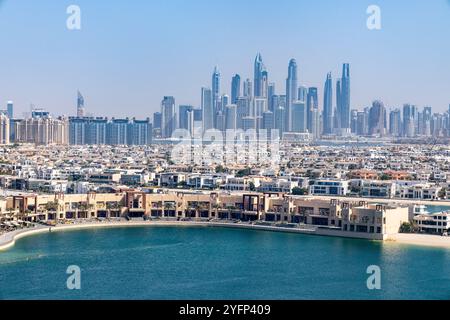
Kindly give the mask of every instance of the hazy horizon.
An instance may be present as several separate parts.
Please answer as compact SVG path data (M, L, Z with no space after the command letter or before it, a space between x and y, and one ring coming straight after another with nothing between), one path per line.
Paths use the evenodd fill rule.
M94 1L81 0L61 1L41 0L39 6L32 0L0 0L0 33L1 49L0 108L4 109L8 100L14 101L16 117L29 111L31 103L54 114L76 115L77 89L84 95L87 113L97 116L146 118L158 111L163 96L173 95L177 104L200 106L200 91L202 86L210 86L213 69L217 65L221 73L221 93L230 94L231 77L237 73L242 79L253 78L253 64L256 54L260 52L269 73L269 81L276 83L276 94L284 94L289 59L296 58L299 70L299 84L319 88L319 103L322 110L324 84L328 71L333 73L333 88L341 75L343 63L350 63L351 81L351 109L361 109L379 98L389 108L409 103L419 106L432 106L434 112L446 112L450 103L450 42L448 36L450 29L450 0L420 1L377 1L353 0L340 3L328 0L313 3L301 0L259 1L156 0L150 1ZM81 30L71 31L66 28L66 9L71 3L81 7ZM366 28L367 7L374 4L381 8L382 29L370 31Z

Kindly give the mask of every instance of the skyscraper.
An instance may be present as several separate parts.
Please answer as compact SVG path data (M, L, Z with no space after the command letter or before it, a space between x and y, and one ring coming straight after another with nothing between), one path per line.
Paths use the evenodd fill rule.
M331 73L328 73L327 76L325 84L324 93L323 117L323 132L325 135L332 134L333 130L333 108L332 103L333 95L332 90L333 92L332 83L332 77Z
M253 85L251 80L250 79L246 79L243 86L243 96L246 97L252 97L253 95L253 90L252 92Z
M343 70L341 82L340 103L340 110L339 110L341 121L340 121L342 132L348 133L350 128L350 71L350 67L347 63L343 65Z
M162 123L162 116L161 112L155 112L153 115L153 127L156 129L161 129Z
M307 99L308 89L306 86L299 86L298 91L298 100L306 103Z
M149 118L145 120L138 120L134 119L128 124L127 141L128 145L150 145L152 142L152 125Z
M96 118L88 121L88 126L86 127L86 131L85 140L86 144L97 145L102 145L106 144L106 136L108 120L104 118Z
M161 103L161 134L162 138L170 138L175 130L176 128L176 119L175 102L175 98L172 96L165 96Z
M308 89L306 106L307 110L307 128L314 138L318 138L320 125L319 120L319 113L318 94L318 90L315 86Z
M225 110L225 107L230 104L230 99L229 95L225 94L224 93L221 97L221 110Z
M251 97L240 97L238 100L237 105L237 109L236 113L237 113L236 121L236 125L238 129L243 129L243 118L249 116L250 112Z
M350 113L350 120L351 132L356 134L357 132L358 111L357 109L352 109Z
M194 135L195 129L195 110L191 110L187 112L187 129L191 135L192 136Z
M13 119L14 117L14 108L13 103L12 101L8 101L7 104L7 115L9 119Z
M416 111L416 107L412 105L406 103L403 107L403 135L406 137L414 137L416 133L415 128Z
M292 125L292 103L298 99L298 83L297 64L295 59L291 59L289 63L288 70L288 77L286 81L286 103L285 122L286 120L285 127L285 131L291 131Z
M203 117L203 111L200 107L200 109L196 109L192 110L194 111L194 122L201 122Z
M267 111L263 113L262 122L262 129L266 130L268 140L269 139L271 139L272 135L272 130L274 130L275 122L274 113L271 111Z
M253 101L252 113L251 111L250 116L254 117L256 122L256 129L261 129L262 127L263 113L267 111L268 110L267 105L267 99L265 98L255 98Z
M294 101L292 104L292 114L291 112L292 118L292 132L296 132L303 133L307 132L307 110L305 102L301 101Z
M420 124L419 122L421 129L420 127L419 133L425 136L431 136L432 134L432 130L431 126L432 122L432 108L430 107L424 107L424 109L422 115L422 120Z
M276 83L269 83L268 90L268 109L273 112L274 108L273 103L273 96L276 95L275 84Z
M402 126L401 113L400 109L396 109L390 112L389 121L389 132L391 136L397 137L401 136L402 130Z
M383 136L385 135L386 121L386 109L384 105L381 101L378 100L373 102L371 109L370 107L369 116L369 135Z
M179 106L178 119L178 128L182 129L189 130L190 121L189 116L190 116L189 112L193 111L194 107L190 105L181 105Z
M85 116L85 111L84 98L80 92L78 90L77 95L77 117L81 117L80 118Z
M89 121L86 119L78 117L74 118L70 118L69 121L69 144L72 145L82 145L87 144L86 141L86 133Z
M213 101L212 90L209 88L202 88L201 91L201 104L202 112L203 130L204 133L206 130L213 129L214 127L214 122L215 114L213 105Z
M71 145L149 145L152 141L152 125L149 118L142 120L136 120L134 117L131 121L129 118L121 119L112 118L109 122L107 118L99 118L87 117L81 118L77 117L69 118L69 141Z
M336 83L336 108L334 116L334 127L339 130L340 130L342 126L341 121L341 97L342 93L341 88L341 79L338 79Z
M121 119L117 119L113 118L107 125L106 144L111 145L128 145L128 138L129 124L130 122L129 118Z
M233 104L226 106L225 113L225 129L228 130L236 130L237 128L237 106Z
M40 110L34 110L34 117L26 119L16 122L15 135L15 142L20 143L33 143L41 145L57 144L61 145L65 145L69 144L69 123L68 119L61 117L57 119L54 119L49 116L47 112Z
M244 131L249 130L256 130L256 119L253 117L244 117L242 120L243 125L243 129Z
M225 129L225 110L226 106L230 104L230 98L227 94L223 94L220 99L220 106L219 110L216 111L214 126L214 128L224 132Z
M368 115L366 111L358 111L356 117L357 117L356 124L356 134L359 136L364 136L368 134L368 123L367 125L368 119Z
M260 53L258 53L255 59L254 68L254 96L257 97L264 97L264 94L265 88L268 84L268 75L266 69L262 60L262 57ZM267 95L267 90L266 93Z
M4 115L5 114L0 114L0 145L5 145L10 143L10 118Z
M278 130L279 132L280 139L285 131L284 127L285 125L285 108L281 105L277 105L279 106L275 106L274 123L274 128Z
M241 96L241 79L239 75L237 74L232 78L231 91L231 102L232 104L236 104L237 103L237 99Z
M268 96L268 89L269 85L268 72L267 70L263 70L262 74L261 83L261 97L266 98L267 100Z
M214 69L212 77L212 96L213 118L213 127L216 128L218 127L217 120L217 116L220 112L221 110L220 93L220 78L221 76L217 66Z

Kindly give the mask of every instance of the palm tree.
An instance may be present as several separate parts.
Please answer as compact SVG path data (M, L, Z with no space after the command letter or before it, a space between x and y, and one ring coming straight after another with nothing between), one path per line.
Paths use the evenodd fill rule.
M237 210L237 207L233 205L234 206L229 206L228 209L228 215L227 220L230 220L232 216L232 212L235 210Z
M163 217L165 217L165 212L170 210L174 210L175 208L175 203L171 202L164 202L164 206Z
M196 219L199 215L200 204L197 202L195 202L189 206L193 209L194 209L195 213L195 217Z
M215 203L212 205L212 209L214 209L214 217L216 217L217 219L218 215L218 210L222 208L222 206L220 204L216 203Z
M120 209L120 206L118 202L109 202L106 204L106 208L108 212L109 216L111 216L111 211L116 211Z
M59 203L56 201L50 201L52 202L47 202L45 205L45 210L48 211L58 211L59 207Z

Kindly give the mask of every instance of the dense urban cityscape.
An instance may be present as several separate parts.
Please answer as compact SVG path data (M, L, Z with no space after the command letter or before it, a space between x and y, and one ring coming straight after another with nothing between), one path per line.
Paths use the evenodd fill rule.
M155 0L132 3L78 0L71 4L49 1L0 1L0 38L5 47L1 52L0 103L0 300L151 300L144 310L174 318L277 318L297 300L448 300L450 296L450 111L448 57L450 47L444 30L450 30L449 0L420 2L380 0L376 3L290 0L274 1ZM290 309L297 313L307 309L336 312L336 307L298 306Z
M1 167L0 186L4 191L0 214L5 221L4 230L10 230L12 221L36 222L41 221L56 223L73 219L128 218L209 219L289 223L330 229L343 236L384 239L403 230L446 235L450 227L448 211L429 213L423 203L450 200L450 147L443 142L450 136L450 113L433 113L430 106L420 111L415 105L405 104L402 113L397 107L389 112L380 100L361 111L352 109L350 97L350 65L344 63L342 75L336 82L336 107L333 107L333 82L331 72L326 76L323 104L320 109L318 88L306 88L298 84L298 67L294 58L289 63L285 94L279 96L259 53L255 59L253 80L246 79L241 87L241 77L236 74L231 83L231 97L221 93L221 77L218 67L214 69L211 88L201 88L201 108L185 105L176 106L175 97L165 96L161 103L161 111L154 113L153 120L121 119L86 116L84 96L78 91L75 117L53 116L43 109L33 109L29 117L22 119L14 118L14 104L10 101L1 116ZM198 132L237 132L238 136L246 131L275 131L280 144L277 166L269 165L266 159L221 162L199 163L176 161L173 152L177 142L177 132L180 128L194 136ZM181 206L174 199L201 198ZM198 151L200 157L205 156L206 148ZM204 211L194 209L200 202ZM244 150L239 148L233 151L241 155ZM350 210L351 214L343 215L344 210Z
M76 116L67 117L61 115L54 117L42 108L34 108L26 119L15 118L13 101L9 101L0 119L1 130L0 143L21 143L87 145L150 145L153 139L171 139L176 129L185 129L193 135L196 129L204 132L214 129L223 132L230 130L276 130L282 139L302 142L355 137L406 139L417 138L439 138L446 142L450 134L450 109L444 113L437 113L429 106L420 107L406 102L403 107L393 106L386 107L381 100L374 101L370 107L354 108L351 103L351 89L350 64L343 64L342 77L338 78L334 87L331 73L327 73L323 93L323 104L319 100L319 88L302 86L298 82L298 67L295 58L289 61L286 89L282 94L277 92L275 83L269 82L269 73L263 62L262 55L258 54L254 63L254 78L243 80L238 73L231 79L231 95L221 93L221 74L216 66L212 75L211 86L201 88L201 107L181 104L177 106L175 96L165 96L161 103L160 111L153 114L153 120L129 118L122 119L87 116L84 98L78 91Z

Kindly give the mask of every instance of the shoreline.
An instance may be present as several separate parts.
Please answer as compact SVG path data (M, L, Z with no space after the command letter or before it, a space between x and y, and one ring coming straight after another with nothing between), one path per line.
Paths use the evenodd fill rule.
M0 254L14 246L17 240L27 237L44 233L91 229L120 228L127 227L210 227L242 229L247 229L263 231L290 233L319 236L326 236L338 238L363 240L380 242L382 244L396 244L409 245L421 247L428 247L450 249L450 237L418 234L397 234L387 236L385 240L360 239L356 238L332 235L318 233L316 229L286 228L273 226L219 222L171 221L120 221L116 222L96 222L67 225L47 226L40 226L28 229L22 229L0 235Z

